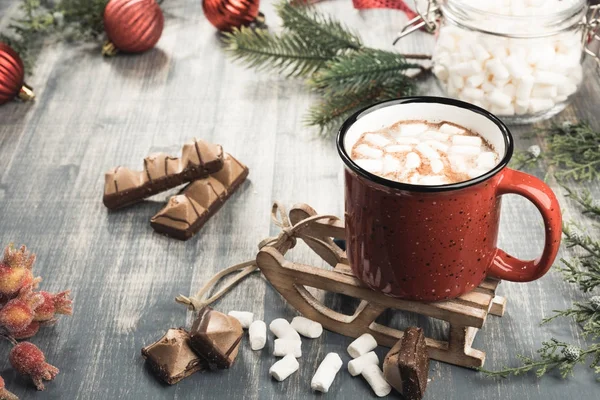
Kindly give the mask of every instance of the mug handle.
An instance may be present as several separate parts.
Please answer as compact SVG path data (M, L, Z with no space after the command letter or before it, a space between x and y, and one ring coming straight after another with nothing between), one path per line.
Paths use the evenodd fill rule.
M527 282L535 280L543 276L551 268L559 249L562 233L562 218L559 203L554 193L545 183L537 178L519 171L506 168L497 188L497 195L510 194L517 194L526 198L533 203L540 212L544 220L545 236L545 243L542 255L535 260L523 261L509 254L502 250L498 249L488 274L499 279L517 282Z

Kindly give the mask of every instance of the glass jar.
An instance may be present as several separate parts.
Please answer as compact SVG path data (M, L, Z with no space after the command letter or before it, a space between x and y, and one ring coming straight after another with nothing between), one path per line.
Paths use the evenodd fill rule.
M433 73L447 95L479 106L499 116L507 123L528 123L547 118L563 110L577 90L583 78L583 44L584 20L587 10L587 0L439 0L439 8L443 17L441 21L433 54Z

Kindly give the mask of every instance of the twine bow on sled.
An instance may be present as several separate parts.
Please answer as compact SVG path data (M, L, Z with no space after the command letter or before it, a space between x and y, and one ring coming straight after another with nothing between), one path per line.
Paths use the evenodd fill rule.
M309 235L303 232L312 223L322 220L337 220L338 217L331 215L314 215L304 219L292 226L285 207L278 202L274 202L271 212L271 218L274 224L281 229L280 233L276 236L263 239L258 246L259 250L267 246L274 247L283 254L296 245L297 239L301 239L309 244L314 243L335 251L330 243L321 238ZM192 311L196 311L214 302L230 290L238 283L254 272L258 270L255 258L229 267L221 271L215 275L194 295L189 297L180 295L175 299L178 303L186 305ZM238 273L226 282L221 289L211 296L207 298L206 297L221 279L236 272Z

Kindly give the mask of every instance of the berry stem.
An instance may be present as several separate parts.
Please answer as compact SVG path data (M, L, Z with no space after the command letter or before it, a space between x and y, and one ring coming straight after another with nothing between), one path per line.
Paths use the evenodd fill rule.
M13 346L18 344L18 342L11 336L5 333L0 333L0 337L4 338L5 339L13 344Z

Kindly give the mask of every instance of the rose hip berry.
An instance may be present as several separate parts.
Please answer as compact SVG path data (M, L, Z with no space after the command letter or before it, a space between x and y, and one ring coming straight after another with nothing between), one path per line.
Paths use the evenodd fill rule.
M10 353L9 358L11 364L16 371L23 375L28 375L32 378L33 382L38 390L45 390L43 380L52 381L59 372L58 368L46 363L45 357L42 351L36 346L29 342L21 342L14 346Z

